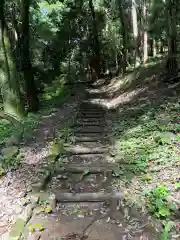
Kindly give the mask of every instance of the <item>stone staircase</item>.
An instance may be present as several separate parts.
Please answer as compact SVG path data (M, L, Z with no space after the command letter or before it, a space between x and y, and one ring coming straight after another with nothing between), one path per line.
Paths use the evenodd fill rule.
M108 161L109 149L109 145L108 132L106 120L106 111L101 107L90 102L91 96L88 96L88 98L80 104L79 111L77 115L75 123L73 127L74 137L74 143L69 147L67 149L68 162L63 165L63 170L68 176L64 182L63 187L56 188L55 193L57 201L64 202L105 202L118 204L118 202L123 196L122 192L113 190L111 186L112 173L113 169L117 167L115 164ZM114 206L115 209L118 206Z

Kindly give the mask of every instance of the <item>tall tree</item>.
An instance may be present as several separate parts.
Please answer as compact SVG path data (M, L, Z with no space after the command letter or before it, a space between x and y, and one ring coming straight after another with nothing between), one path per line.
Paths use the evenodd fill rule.
M168 53L167 68L170 74L176 74L178 69L177 56L177 13L178 1L176 0L166 0L166 6L168 21Z
M20 40L22 48L22 60L23 64L22 69L24 75L25 85L27 97L28 107L29 111L37 111L39 103L33 74L32 65L30 58L30 46L29 41L30 37L29 32L29 11L31 0L22 0L22 21L21 38Z
M0 3L0 17L1 39L1 63L1 77L0 75L1 81L1 94L2 92L4 110L7 114L19 119L23 117L24 115L24 107L22 101L21 95L20 94L19 77L16 66L13 56L12 49L10 43L8 29L5 19L5 1L3 0Z
M138 28L137 11L137 5L135 0L131 0L132 2L131 1L131 6L132 22L133 36L133 40L134 56L134 65L137 66L139 65L139 44L138 37L139 35Z
M127 62L128 49L127 42L127 30L126 26L125 11L123 3L123 1L121 0L119 1L118 2L119 14L121 25L121 30L123 42L122 51L123 58L122 56L122 61L121 61L118 63L122 65L123 74L124 73L126 72ZM120 69L120 66L119 67Z
M93 0L89 0L89 6L92 18L92 36L91 34L92 40L92 46L93 56L91 62L91 66L95 71L98 79L101 75L101 57L100 42L98 34L98 30L96 16L94 7Z
M147 0L142 0L142 10L143 26L143 64L145 64L147 62L148 58L148 31L147 14L148 11L147 6Z

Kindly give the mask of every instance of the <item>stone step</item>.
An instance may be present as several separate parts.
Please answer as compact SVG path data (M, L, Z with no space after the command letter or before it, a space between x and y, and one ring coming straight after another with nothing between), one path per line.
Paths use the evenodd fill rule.
M82 147L83 148L84 147L88 148L92 148L92 149L97 147L100 148L108 148L107 144L104 142L103 143L99 141L100 142L85 141L87 142L78 142L80 143L76 142L72 147L77 147L77 146L81 148Z
M56 195L56 200L60 202L101 202L115 200L121 200L124 196L124 194L120 191L102 192L104 191L96 192L72 193L63 192L56 190L55 192L54 190L55 197Z
M80 114L83 115L81 114L88 115L95 115L93 116L99 115L104 116L105 112L103 111L95 111L97 112L93 111L89 111L83 110L84 111L79 111Z
M103 139L108 139L109 137L109 133L107 132L91 132L84 130L80 130L82 131L77 131L75 132L74 130L74 139L85 138L89 138L88 142L89 141L91 141L90 138L93 139L93 138L95 139L99 139L100 142L102 138Z
M73 155L91 154L102 154L108 152L108 149L104 147L97 147L91 148L87 147L83 147L79 145L80 146L76 145L78 146L70 147L66 148L67 151Z
M100 112L92 112L82 111L81 113L80 111L78 115L81 116L85 116L86 117L90 116L91 117L92 116L97 117L95 116L100 116L104 118L105 114Z
M77 115L77 117L86 118L92 118L96 119L97 117L97 119L101 118L104 119L104 115L102 114L87 114L81 113Z
M105 163L103 164L95 164L87 163L85 166L83 163L79 164L75 163L68 163L66 164L62 164L60 168L55 172L58 173L66 172L77 173L82 173L86 171L88 168L88 173L93 174L108 172L111 172L119 166L116 164Z
M96 143L101 142L108 142L108 136L103 136L99 135L101 136L78 136L80 137L76 136L74 138L75 142L84 142L82 143L87 142L98 142Z
M84 117L78 118L77 116L76 122L79 123L90 122L91 123L95 122L93 123L106 123L104 117L103 119L93 118L82 118Z
M94 127L105 127L106 126L105 122L104 124L93 122L78 122L80 123L76 123L72 126L75 127L87 127L85 126Z
M88 107L83 106L83 107L78 108L80 109L80 111L95 112L103 112L104 114L104 109L101 108L91 107L92 108Z
M79 108L80 110L85 111L91 111L100 112L98 111L104 112L104 109L100 107L92 106L81 105Z
M85 136L89 137L87 136L92 137L106 137L108 136L108 132L93 130L95 131L90 131L87 129L79 129L81 130L76 130L74 131L74 135L78 137L87 137Z
M91 133L98 132L103 132L105 128L106 127L104 127L100 125L101 126L83 126L79 127L81 126L77 127L75 127L74 126L73 131L80 131L83 130L81 131L91 132L89 133L93 132Z
M104 116L105 113L100 111L95 112L97 111L89 111L83 110L85 111L80 111L81 114L90 115L100 115Z
M72 154L76 155L81 154L88 154L103 153L108 152L108 150L107 146L104 145L100 143L86 142L86 144L82 143L80 143L70 147L67 147L66 150Z
M107 157L106 154L93 154L95 155L91 154L92 155L88 154L85 154L81 155L73 155L68 157L68 161L74 163L78 163L87 165L88 164L95 164L102 165L111 163L109 158L107 154Z

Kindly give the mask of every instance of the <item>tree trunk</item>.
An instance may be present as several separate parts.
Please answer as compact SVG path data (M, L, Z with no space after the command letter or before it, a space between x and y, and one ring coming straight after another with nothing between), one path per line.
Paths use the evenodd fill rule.
M142 5L143 11L143 64L147 64L146 63L148 60L148 39L147 24L147 5L146 0L143 0L143 7Z
M133 38L134 54L134 66L138 66L140 62L139 56L138 41L138 31L137 16L136 4L135 0L132 0L131 13L132 11L132 22L133 34Z
M127 56L128 52L127 45L127 37L126 24L124 12L125 11L123 5L122 1L120 1L119 4L119 15L121 23L121 27L123 42L123 46L122 53L123 55L122 60L119 64L123 65L122 66L122 71L124 75L125 74L127 66ZM121 66L119 66L119 70L121 67Z
M95 65L96 66L94 70L96 72L97 78L100 78L101 74L101 56L100 43L98 33L96 17L93 2L93 0L89 0L89 7L91 12L92 18L92 32L93 44L92 48L94 57L89 61L91 61L90 65ZM93 64L92 63L93 61Z
M16 65L12 55L13 55L11 49L10 43L7 32L7 28L4 15L4 0L2 0L0 4L0 9L1 15L0 13L1 41L1 48L3 55L1 61L2 61L1 72L1 94L2 92L4 110L7 114L19 120L23 118L25 113L24 108L20 94L20 88L18 80L19 77L16 69Z
M30 36L29 35L29 12L30 0L22 0L22 32L21 36L22 52L23 66L22 68L24 76L26 92L27 96L28 108L29 111L37 111L39 106L38 107L39 103L36 88L33 75L32 66L30 58L29 41Z
M153 57L156 57L157 55L156 41L157 40L153 39Z
M176 44L177 38L177 14L176 10L177 4L176 0L167 0L166 8L167 12L168 20L168 57L167 64L166 66L169 73L169 74L174 75L178 74L177 73L178 67L177 58L176 60L177 50L177 42Z
M160 53L163 54L164 52L164 44L163 39L161 39L160 44Z

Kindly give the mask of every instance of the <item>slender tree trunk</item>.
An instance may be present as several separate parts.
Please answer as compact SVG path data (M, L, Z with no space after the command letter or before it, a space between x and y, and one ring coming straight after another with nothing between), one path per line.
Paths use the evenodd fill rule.
M16 65L13 58L9 40L7 32L7 27L5 22L4 11L4 0L0 1L0 14L1 46L1 50L3 54L2 64L0 69L1 73L1 94L2 92L4 110L7 114L17 119L22 119L25 113L23 103L22 105L22 100L20 96L20 91L18 79L18 74L16 70Z
M164 52L164 44L163 39L161 39L160 44L160 53L163 54Z
M23 65L23 71L25 83L26 92L27 96L28 107L29 111L37 111L39 106L38 107L39 103L36 89L34 79L30 57L30 53L29 38L30 38L29 33L29 14L30 0L22 0L22 30L21 41L22 47L23 53L22 51Z
M101 74L101 56L100 43L98 33L96 17L93 2L93 0L89 0L89 7L91 12L92 18L92 32L93 44L92 48L94 56L93 57L90 64L94 66L95 68L94 70L97 76L97 78L100 78Z
M148 60L148 39L147 24L147 4L146 0L143 0L143 7L142 5L143 11L143 64L145 64Z
M167 65L167 69L170 74L176 75L177 73L178 68L177 57L177 18L177 1L175 0L167 0L166 8L167 12L168 20L168 56Z
M153 57L156 57L157 56L157 52L156 41L157 40L153 39L153 46L152 44L153 48Z
M123 74L126 72L127 64L127 56L128 52L127 45L127 35L126 26L125 17L124 10L125 12L122 1L120 1L118 7L119 5L119 15L121 23L121 27L123 42L123 47L122 52L123 56L122 58L122 62L119 63L122 65L122 70ZM119 66L119 70L121 67L121 66Z
M137 11L136 9L137 5L135 0L132 0L131 13L132 11L132 21L133 35L134 55L134 66L138 66L140 61L139 57L138 40L138 31L137 16Z

